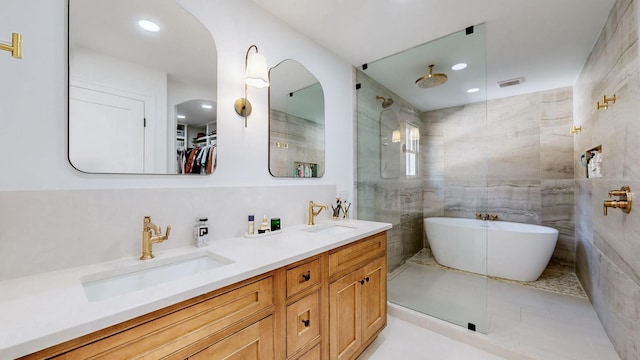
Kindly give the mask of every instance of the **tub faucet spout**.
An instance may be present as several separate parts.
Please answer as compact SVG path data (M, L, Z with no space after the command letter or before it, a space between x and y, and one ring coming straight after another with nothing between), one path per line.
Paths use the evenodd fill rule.
M492 217L492 215L486 213L484 214L480 213L476 213L475 215L477 219L486 220L490 220L488 219L495 220ZM497 219L497 214L496 217Z

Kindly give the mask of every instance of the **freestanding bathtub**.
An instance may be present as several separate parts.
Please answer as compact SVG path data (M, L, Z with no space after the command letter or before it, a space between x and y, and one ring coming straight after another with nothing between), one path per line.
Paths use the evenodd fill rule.
M424 218L425 229L430 246L435 259L439 264L453 268L480 274L521 281L534 281L540 276L547 265L553 253L558 238L558 230L543 226L500 221L490 221L474 219L438 217Z

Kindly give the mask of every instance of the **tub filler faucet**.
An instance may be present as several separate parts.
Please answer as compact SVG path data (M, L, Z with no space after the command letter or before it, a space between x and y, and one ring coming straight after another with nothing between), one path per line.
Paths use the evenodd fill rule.
M167 226L165 235L161 235L161 230L159 226L152 223L150 216L145 216L143 221L142 244L142 255L139 260L145 260L149 259L154 258L152 251L152 244L159 243L163 242L168 239L171 231L171 226Z
M498 219L498 215L496 214L486 214L476 213L475 215L476 219L486 220L490 220L493 221Z
M323 209L327 209L327 205L316 204L312 201L309 201L309 218L308 225L315 225L314 219ZM318 212L314 211L314 208L320 208L316 211Z

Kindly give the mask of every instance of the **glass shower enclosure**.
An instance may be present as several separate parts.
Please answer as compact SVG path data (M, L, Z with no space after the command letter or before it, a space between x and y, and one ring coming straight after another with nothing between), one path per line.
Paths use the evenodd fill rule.
M487 166L486 66L485 25L480 24L388 57L364 65L356 69L357 113L357 166L356 181L357 215L360 219L393 223L388 235L388 267L389 271L388 300L392 303L483 333L487 333L487 276L480 274L473 274L442 266L434 259L424 226L424 219L429 217L474 218L487 208L488 181ZM459 249L447 250L455 256L463 256L471 250L486 274L487 244L485 231L484 237ZM455 237L457 230L452 230L450 236Z

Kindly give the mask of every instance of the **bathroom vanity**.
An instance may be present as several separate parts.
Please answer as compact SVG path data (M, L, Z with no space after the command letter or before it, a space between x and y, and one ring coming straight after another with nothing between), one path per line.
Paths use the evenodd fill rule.
M0 291L9 291L9 286L31 288L40 281L51 282L55 276L59 285L43 286L41 299L18 292L12 299L1 299L2 315L31 320L29 335L10 333L12 318L0 325L1 332L11 335L0 344L0 357L24 357L24 359L69 358L219 359L230 357L246 359L354 359L372 342L386 324L386 231L391 224L352 220L308 226L298 225L275 235L258 238L237 238L214 241L207 250L228 261L221 266L155 285L119 294L87 295L83 290L87 279L95 280L95 274L114 274L129 266L141 266L133 258L0 283ZM194 259L203 250L194 248L158 252L148 265L174 258ZM25 303L18 305L21 297Z

